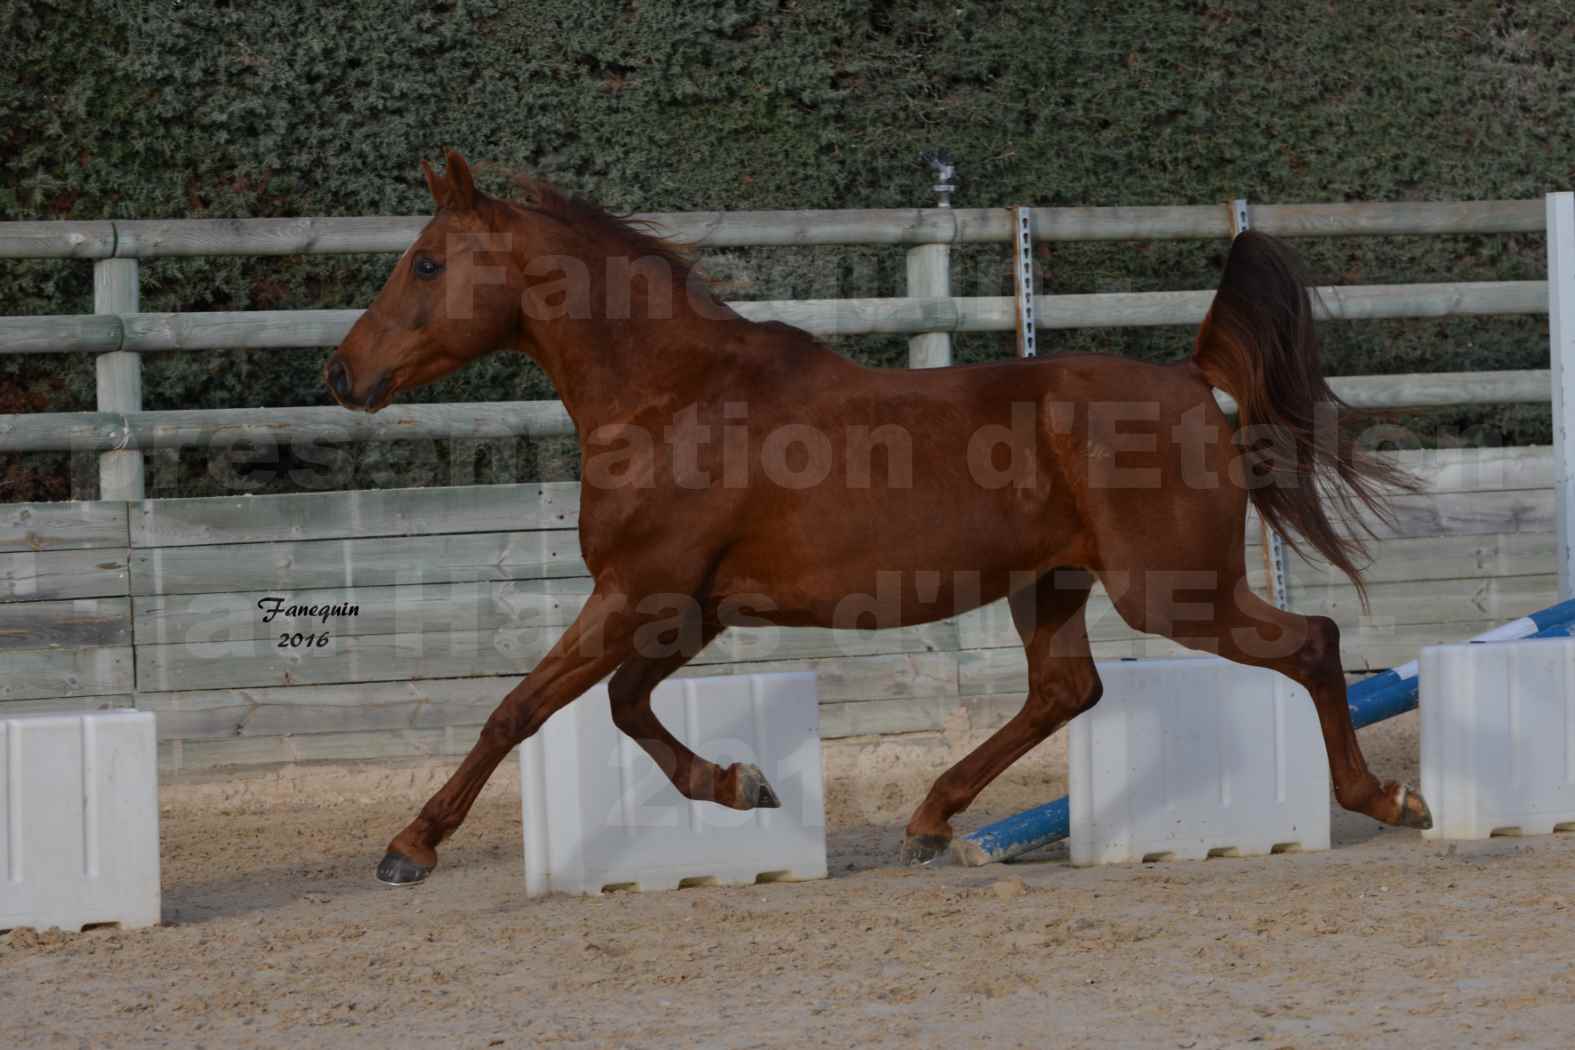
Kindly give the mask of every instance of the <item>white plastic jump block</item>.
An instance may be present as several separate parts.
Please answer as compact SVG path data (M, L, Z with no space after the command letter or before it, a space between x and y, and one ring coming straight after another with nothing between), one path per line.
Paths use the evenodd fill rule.
M161 915L156 738L154 714L147 712L119 711L64 715L37 715L0 719L0 929L19 927L80 929L88 925L117 923L126 928L158 925Z
M1545 834L1558 830L1575 831L1575 639L1560 638L1476 645L1452 644L1424 648L1420 662L1421 788L1433 814L1434 828L1422 833L1426 838L1479 839L1498 833Z
M1070 856L1077 865L1328 849L1330 841L1329 772L1316 711L1308 692L1278 673L1213 658L1102 662L1097 666L1105 689L1100 703L1071 722L1069 729L1069 780Z
M738 761L758 765L781 802L780 808L743 811L683 798L648 754L612 724L606 685L595 688L556 714L520 751L527 894L594 894L610 890L674 889L682 886L821 879L827 875L823 786L815 680L812 672L670 679L656 688L652 706L665 727L702 757L724 767Z

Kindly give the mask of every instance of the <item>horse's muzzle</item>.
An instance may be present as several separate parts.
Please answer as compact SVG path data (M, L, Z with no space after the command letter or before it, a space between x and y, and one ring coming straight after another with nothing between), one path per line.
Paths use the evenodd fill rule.
M363 397L356 398L354 388L354 382L342 358L336 354L330 358L325 370L325 380L331 394L340 405L348 409L373 413L384 407L391 393L393 382L391 373L383 372Z

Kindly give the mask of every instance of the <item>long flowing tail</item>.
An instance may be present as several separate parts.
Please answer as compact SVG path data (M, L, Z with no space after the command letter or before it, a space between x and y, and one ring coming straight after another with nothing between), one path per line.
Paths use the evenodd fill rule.
M1197 336L1194 359L1211 385L1227 391L1238 403L1237 445L1245 450L1250 497L1260 514L1295 550L1302 551L1296 534L1350 578L1366 604L1366 595L1359 562L1368 560L1360 511L1366 506L1381 520L1393 521L1387 498L1389 490L1415 491L1419 483L1388 459L1375 458L1358 445L1359 425L1374 416L1353 410L1334 394L1321 374L1311 295L1289 246L1266 234L1248 230L1234 240L1217 294Z

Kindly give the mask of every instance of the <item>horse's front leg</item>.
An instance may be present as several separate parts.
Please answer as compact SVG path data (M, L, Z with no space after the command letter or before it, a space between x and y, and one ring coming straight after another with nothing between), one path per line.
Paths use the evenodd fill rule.
M652 709L652 697L656 686L690 660L714 640L724 627L713 617L704 616L696 604L691 629L678 628L686 637L675 651L659 655L636 655L620 667L607 684L613 723L646 751L683 796L694 801L709 801L740 810L780 807L780 801L757 765L736 762L725 769L697 755L665 727Z
M393 886L423 881L437 864L436 847L461 825L490 774L514 747L538 730L554 712L568 704L633 655L636 621L625 595L597 586L579 615L524 681L513 689L490 716L473 748L450 779L424 806L416 818L393 839L376 872L378 880Z

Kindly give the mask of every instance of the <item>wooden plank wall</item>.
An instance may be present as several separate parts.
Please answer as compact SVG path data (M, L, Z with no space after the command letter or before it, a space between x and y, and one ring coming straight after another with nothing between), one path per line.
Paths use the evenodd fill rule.
M547 484L70 504L8 505L0 510L0 712L46 704L128 703L158 712L163 760L170 769L295 760L451 754L467 750L484 718L574 616L590 590L577 542L578 487ZM1555 601L1552 458L1546 447L1400 454L1428 482L1425 492L1399 500L1394 524L1377 523L1367 611L1349 583L1315 559L1290 558L1290 600L1295 610L1331 616L1341 625L1347 669L1377 669L1412 659L1423 644L1460 639ZM976 726L1001 720L1022 703L1026 666L1008 615L999 603L950 620L892 631L731 630L698 658L683 674L809 668L819 674L825 737L934 730L962 706ZM1172 656L1184 651L1170 641L1134 633L1097 593L1088 612L1096 655L1106 658ZM259 602L271 596L286 605L355 604L357 615L264 618ZM280 648L280 635L329 633L325 646ZM1256 550L1248 560L1261 584Z
M123 706L129 704L134 687L131 614L129 591L127 504L112 502L70 502L66 503L0 505L0 713L71 707Z

